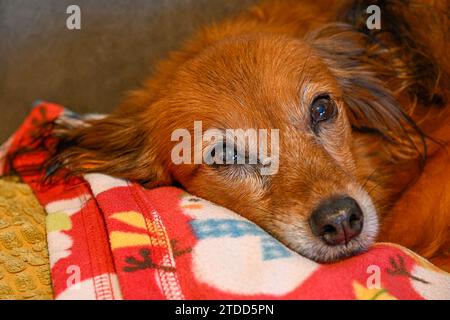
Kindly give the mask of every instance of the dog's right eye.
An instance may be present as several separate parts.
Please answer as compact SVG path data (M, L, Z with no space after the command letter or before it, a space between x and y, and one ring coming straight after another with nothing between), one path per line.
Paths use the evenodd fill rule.
M314 128L321 122L327 121L335 117L337 113L337 109L335 104L328 95L321 95L314 100L310 107L311 121Z

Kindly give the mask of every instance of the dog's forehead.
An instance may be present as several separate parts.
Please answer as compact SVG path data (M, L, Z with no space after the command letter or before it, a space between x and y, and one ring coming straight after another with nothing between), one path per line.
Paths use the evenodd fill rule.
M207 48L199 53L182 67L182 79L189 81L192 86L197 86L202 89L221 90L228 93L249 93L268 90L281 94L289 90L296 92L302 83L311 79L322 78L326 82L327 69L323 62L315 54L313 49L306 43L298 39L273 35L262 35L256 34L232 38Z
M206 50L189 61L180 68L176 76L174 91L180 104L186 105L191 115L196 114L197 118L206 118L211 127L259 128L279 126L283 124L295 122L305 117L309 102L315 95L325 92L336 92L336 86L326 67L307 44L295 39L277 36L255 36L240 37L222 42Z
M282 37L262 35L258 35L251 37L240 37L222 42L205 51L204 59L218 67L224 62L227 69L230 73L237 73L244 76L246 72L253 73L255 68L258 70L267 72L288 71L293 73L300 71L305 65L303 62L309 57L312 52L311 48L305 43L299 40Z

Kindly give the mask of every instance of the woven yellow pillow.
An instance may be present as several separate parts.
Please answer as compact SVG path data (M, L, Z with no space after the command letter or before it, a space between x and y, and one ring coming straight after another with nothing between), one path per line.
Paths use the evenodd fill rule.
M7 180L3 178L0 182L0 299L52 299L52 291L45 228L45 213L28 186L10 179Z

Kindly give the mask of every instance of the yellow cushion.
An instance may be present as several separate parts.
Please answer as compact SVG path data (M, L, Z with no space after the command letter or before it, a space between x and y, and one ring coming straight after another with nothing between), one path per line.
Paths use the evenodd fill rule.
M52 299L52 291L45 228L45 212L36 199L29 187L10 178L1 178L0 183L0 299Z

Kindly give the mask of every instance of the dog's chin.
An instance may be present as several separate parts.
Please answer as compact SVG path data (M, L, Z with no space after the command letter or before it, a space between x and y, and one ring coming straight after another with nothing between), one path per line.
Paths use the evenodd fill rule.
M310 259L320 263L330 263L338 261L357 255L366 251L370 246L373 242L362 241L362 240L358 238L354 238L346 244L331 246L324 243L316 243L312 245L307 249L299 247L296 251L302 255Z
M291 241L283 241L289 248L307 258L320 263L330 263L339 261L362 253L368 250L373 243L376 235L365 234L354 238L345 244L331 246L327 244L321 239L312 237L308 239L303 238L301 242Z
M276 223L279 230L283 230L281 238L274 235L283 243L292 250L305 257L320 263L331 263L351 257L367 251L375 241L378 228L377 218L373 223L364 221L364 227L360 235L352 239L345 244L335 245L329 245L322 239L313 235L305 225L304 223L298 224L284 224Z

